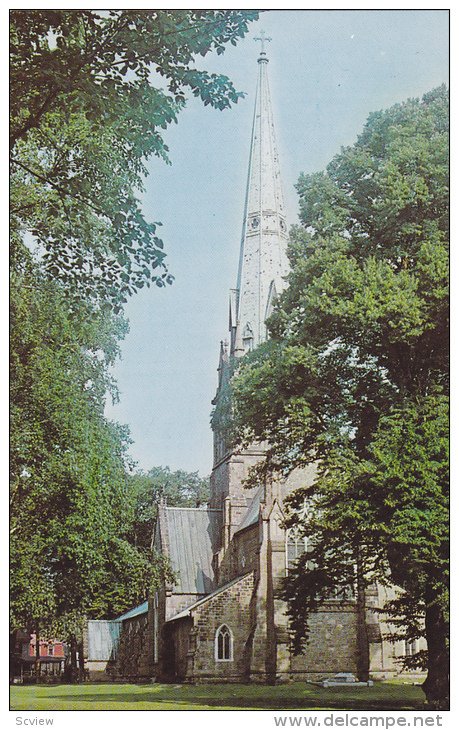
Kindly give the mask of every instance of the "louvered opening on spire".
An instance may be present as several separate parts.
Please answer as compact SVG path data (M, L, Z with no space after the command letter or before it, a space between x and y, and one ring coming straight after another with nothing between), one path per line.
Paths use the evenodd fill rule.
M288 272L288 262L286 252L288 237L278 151L276 139L267 71L268 59L263 45L268 39L263 34L261 51L258 61L258 76L252 132L238 274L235 304L230 323L232 355L241 356L246 350L243 334L249 326L252 333L252 348L267 339L265 321L273 285L276 292L280 293L285 286L284 278Z

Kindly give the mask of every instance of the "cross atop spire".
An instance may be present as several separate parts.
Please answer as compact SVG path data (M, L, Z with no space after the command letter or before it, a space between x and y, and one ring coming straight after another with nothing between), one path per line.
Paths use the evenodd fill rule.
M272 41L272 37L267 36L264 30L260 31L260 36L254 38L255 41L260 41L261 43L261 48L260 55L266 55L265 48L265 42L269 42Z
M279 162L267 73L268 60L265 51L265 43L271 40L263 31L258 39L262 44L258 64L258 76L251 144L237 284L230 297L230 329L231 335L230 354L239 357L267 339L266 319L270 316L276 296L285 288L285 277L289 271L286 253L288 239Z

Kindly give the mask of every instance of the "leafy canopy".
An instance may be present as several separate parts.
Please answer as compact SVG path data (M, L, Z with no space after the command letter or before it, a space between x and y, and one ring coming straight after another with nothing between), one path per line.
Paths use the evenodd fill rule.
M227 77L197 69L194 59L212 51L222 53L227 43L237 43L258 11L135 10L20 10L11 12L11 334L11 626L52 625L59 631L79 633L84 619L115 616L146 597L167 567L149 549L155 486L149 492L134 489L127 454L128 431L104 418L106 395L116 397L116 388L109 373L128 325L119 314L128 296L153 281L160 287L173 280L165 267L162 241L157 237L157 225L144 217L138 197L147 171L145 162L154 155L169 162L163 131L176 120L187 92L218 109L226 109L241 97ZM197 475L185 475L187 494L205 489Z
M133 508L133 516L131 541L136 545L147 547L151 545L154 526L157 515L158 504L163 501L171 506L188 507L198 507L206 504L209 498L209 479L201 477L197 472L188 473L182 470L173 471L168 467L154 467L147 472L138 472L131 475L129 479L128 486Z
M154 154L168 162L168 149L162 134L177 118L188 91L219 110L227 108L242 96L225 76L196 69L194 59L213 51L222 54L226 43L234 43L247 32L248 23L259 15L256 11L218 10L112 10L108 11L20 10L11 12L11 189L13 240L13 257L21 259L27 254L20 243L34 244L48 278L60 280L74 297L120 308L130 294L153 281L160 287L173 281L165 266L163 244L156 231L159 224L145 220L138 198L147 170L144 163Z
M69 313L65 297L58 286L31 275L12 277L11 298L12 329L11 344L11 561L12 565L11 592L12 622L14 626L27 625L39 618L44 621L74 613L96 617L118 613L142 595L151 570L149 556L141 554L129 542L127 528L129 521L126 481L128 435L126 431L104 418L106 391L114 389L106 370L117 354L119 339L125 330L125 323L101 312L97 317L82 306L75 312Z

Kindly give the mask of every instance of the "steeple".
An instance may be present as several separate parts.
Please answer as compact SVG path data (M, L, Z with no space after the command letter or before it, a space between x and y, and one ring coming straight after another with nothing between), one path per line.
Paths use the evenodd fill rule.
M240 356L258 345L266 339L266 320L270 313L273 301L285 285L284 278L289 270L286 253L287 241L287 227L281 181L278 151L276 141L267 72L268 59L265 49L265 42L272 40L263 33L256 39L261 41L261 49L258 61L258 75L243 223L237 283L237 288L230 293L230 311L231 355Z

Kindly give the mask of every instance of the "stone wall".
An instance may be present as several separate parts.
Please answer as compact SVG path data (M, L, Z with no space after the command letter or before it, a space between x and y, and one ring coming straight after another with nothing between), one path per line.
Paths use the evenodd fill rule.
M171 593L167 595L165 619L166 620L170 619L202 598L207 594L185 594Z
M335 606L332 602L319 608L316 614L312 615L310 619L310 633L304 654L297 656L291 656L291 665L290 674L292 679L316 679L322 676L339 672L352 672L356 674L358 670L357 611L355 603L350 602L344 605L337 600Z
M257 523L234 535L234 575L243 574L248 571L253 571L258 569L259 561L260 541L259 526L257 521Z
M186 647L187 654L186 680L195 682L204 681L245 681L248 676L250 657L248 642L252 627L249 608L254 586L254 574L248 574L239 581L221 592L192 611L192 624L174 627L174 645L179 648L180 662ZM217 661L215 657L215 637L217 630L225 622L233 635L233 661ZM183 622L172 622L177 625Z
M148 612L124 621L120 637L120 641L116 665L116 676L133 680L150 679L152 672L152 634Z
M367 590L367 610L366 614L367 626L370 630L370 676L376 679L385 679L401 674L407 677L424 677L425 673L418 670L404 670L402 660L405 655L406 649L404 640L394 640L398 630L395 626L388 621L386 616L377 610L396 598L397 592L394 586L383 586L377 583L371 592ZM426 640L422 638L416 641L416 651L426 649ZM372 640L377 625L379 636L379 641Z
M229 454L222 460L216 464L211 475L211 497L210 506L214 508L222 508L224 500L228 495L234 498L243 498L249 500L255 492L257 488L247 489L243 486L243 481L247 478L250 467L255 465L260 459L263 454L263 450L254 447L247 450L240 454Z
M233 539L226 550L222 550L219 555L218 576L218 585L221 586L235 578L244 574L258 569L260 544L259 543L259 522L234 535Z

